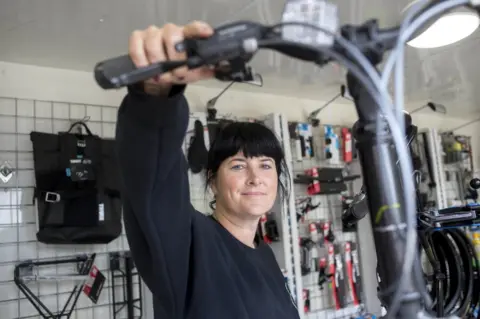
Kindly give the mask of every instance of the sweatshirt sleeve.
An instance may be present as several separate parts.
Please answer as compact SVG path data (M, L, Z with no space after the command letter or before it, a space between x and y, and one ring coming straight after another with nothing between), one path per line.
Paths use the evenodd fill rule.
M187 165L182 146L188 124L189 108L183 93L184 87L174 87L169 97L157 97L138 92L130 88L119 109L116 132L116 145L123 186L122 190L124 223L131 252L137 268L143 279L152 292L160 307L155 307L160 311L159 318L180 318L182 314L187 285L192 216L195 211L190 201Z

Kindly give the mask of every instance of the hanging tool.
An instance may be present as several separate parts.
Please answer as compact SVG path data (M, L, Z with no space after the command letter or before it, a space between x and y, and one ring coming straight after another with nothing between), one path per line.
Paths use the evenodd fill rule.
M315 244L310 238L300 238L301 258L301 270L302 276L304 276L308 274L312 271L311 266L311 262L312 258L311 251Z
M319 263L318 274L319 272L318 279L318 283L320 290L323 290L324 289L324 285L332 276L332 274L327 274L327 259L325 258L320 258Z
M304 205L302 209L301 207L300 214L297 209L297 221L303 220L307 213L314 210L320 206L320 204L314 205L312 203L312 199L313 198L309 197L308 198L301 202L299 203ZM304 203L305 201L305 205Z
M351 294L351 298L355 306L360 304L358 296L357 287L357 279L358 277L357 270L354 264L352 253L352 243L348 241L345 244L344 252L345 254L345 262L349 289ZM356 259L358 263L358 258L356 258ZM356 250L355 253L356 255Z

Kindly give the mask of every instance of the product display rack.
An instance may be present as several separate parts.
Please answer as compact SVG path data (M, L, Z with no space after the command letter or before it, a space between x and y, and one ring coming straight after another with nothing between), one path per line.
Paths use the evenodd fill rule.
M342 195L353 195L354 191L351 181L344 182L348 188L342 193L314 195L307 195L307 185L294 183L292 201L298 202L309 198L313 208L298 221L295 236L305 243L310 237L309 225L313 223L319 225L329 223L334 238L332 243L335 249L335 263L339 268L335 270L337 275L342 275L345 286L340 285L341 289L345 288L342 293L344 307L337 309L331 285L333 273L330 275L328 265L325 271L325 277L320 281L320 271L324 272L323 268L317 269L315 265L323 259L329 265L328 247L330 243L313 245L309 242L305 244L310 248L300 248L298 241L295 245L298 252L297 256L301 257L300 250L309 251L309 256L314 262L309 268L308 273L303 275L300 268L301 286L300 298L304 299L305 305L299 310L307 318L349 318L360 311L361 305L353 306L352 298L348 289L344 249L347 242L356 244L357 240L355 232L343 232L341 218L343 208L342 201ZM288 159L290 166L290 174L294 177L305 174L306 170L313 168L330 168L343 170L347 172L349 167L341 160L336 163L331 163L323 157L323 150L325 146L325 140L324 125L310 127L313 143L314 157L298 160L296 152L290 151ZM297 220L297 211L302 208L294 204L294 214L290 214L292 219ZM289 149L293 150L297 147L294 140L290 137ZM339 134L342 127L330 126ZM317 229L319 238L323 229ZM351 171L347 175L352 175L356 173ZM318 284L323 281L322 285Z

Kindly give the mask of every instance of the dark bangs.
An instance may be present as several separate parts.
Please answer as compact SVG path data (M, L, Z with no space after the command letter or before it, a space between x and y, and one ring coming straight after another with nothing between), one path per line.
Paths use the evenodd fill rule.
M284 151L279 141L273 132L263 124L250 122L234 122L229 124L217 132L208 154L207 177L207 186L214 179L219 167L224 160L242 151L246 158L265 156L272 158L275 163L283 195L286 195L287 188L284 180L290 181L287 168L285 164Z

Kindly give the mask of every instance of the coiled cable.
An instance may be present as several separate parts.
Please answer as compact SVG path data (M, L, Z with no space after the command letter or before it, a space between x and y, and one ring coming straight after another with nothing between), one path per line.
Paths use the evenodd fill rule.
M463 257L464 269L466 276L466 281L467 285L463 290L465 303L461 306L465 308L460 307L462 318L479 318L476 313L480 295L479 262L475 250L471 241L463 231L459 230L449 230L450 235L451 234L458 246L460 251L460 255Z
M442 317L454 315L464 318L478 318L477 309L480 299L480 264L475 252L473 245L470 240L462 230L458 229L446 229L438 231L428 230L419 232L419 243L423 249L428 260L433 270L433 274L428 281L431 283L430 295L432 299L432 303L428 311L430 315Z

